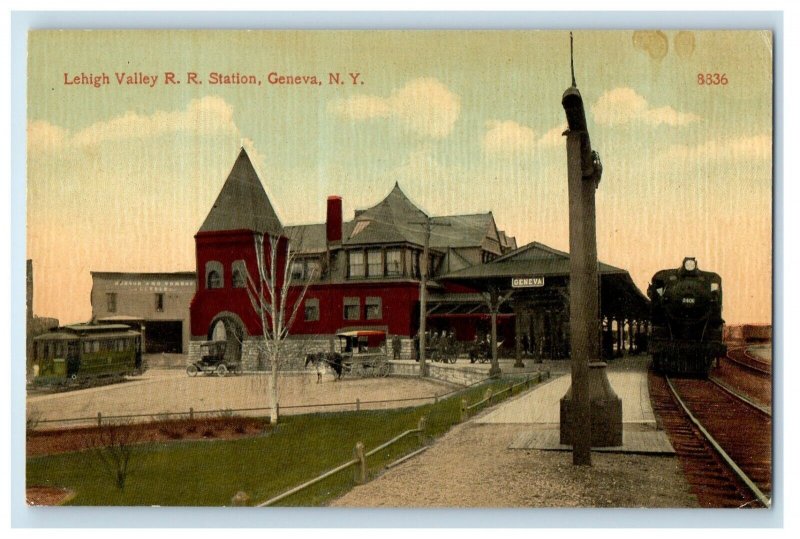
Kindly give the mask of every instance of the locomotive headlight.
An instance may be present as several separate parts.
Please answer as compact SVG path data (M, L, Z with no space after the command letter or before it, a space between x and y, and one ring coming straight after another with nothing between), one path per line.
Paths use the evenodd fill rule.
M693 271L697 268L697 264L695 259L693 258L686 258L684 261L683 266L686 271Z

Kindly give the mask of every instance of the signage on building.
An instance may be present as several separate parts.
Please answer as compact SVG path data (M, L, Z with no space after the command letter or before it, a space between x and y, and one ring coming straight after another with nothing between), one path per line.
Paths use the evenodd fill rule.
M533 277L514 277L511 282L512 288L525 288L544 287L544 276L535 276Z
M139 291L173 291L180 292L179 288L195 287L195 280L163 280L141 279L133 280L114 280L114 286L118 288L130 288Z

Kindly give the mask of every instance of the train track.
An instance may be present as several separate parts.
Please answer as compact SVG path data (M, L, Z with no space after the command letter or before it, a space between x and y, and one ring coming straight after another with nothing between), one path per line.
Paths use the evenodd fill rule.
M653 406L681 461L687 478L702 507L762 507L771 505L771 417L745 403L710 381L684 379L672 380L650 373L650 389Z
M771 376L771 363L750 354L745 346L737 346L729 349L725 359L746 370L767 376Z

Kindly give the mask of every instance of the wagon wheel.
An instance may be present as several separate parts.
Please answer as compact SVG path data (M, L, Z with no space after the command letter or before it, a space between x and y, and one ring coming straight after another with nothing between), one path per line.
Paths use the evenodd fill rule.
M451 364L455 364L458 358L458 350L457 348L453 348L449 350L448 351L447 358L447 362Z
M218 376L223 377L228 373L228 371L227 367L223 364L219 364L216 369L215 371Z
M193 364L190 364L186 369L187 374L191 377L195 377L198 374L199 370L197 366Z
M387 376L390 372L391 368L390 364L387 362L380 364L379 371L379 376L383 377Z

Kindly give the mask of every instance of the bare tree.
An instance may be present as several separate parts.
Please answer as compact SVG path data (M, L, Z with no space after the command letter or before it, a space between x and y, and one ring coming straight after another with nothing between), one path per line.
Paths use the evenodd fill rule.
M128 477L134 471L137 464L141 463L142 453L139 446L142 436L142 431L128 422L108 422L94 430L88 435L85 443L105 470L113 479L117 488L123 492Z
M259 318L262 333L259 339L259 352L264 354L268 360L270 369L269 393L270 423L275 425L278 421L278 375L279 365L286 360L285 343L307 291L309 285L317 273L312 269L310 275L306 275L302 286L293 286L292 263L297 257L297 252L289 240L280 236L254 233L254 244L258 273L256 280L247 274L247 291L252 306Z

